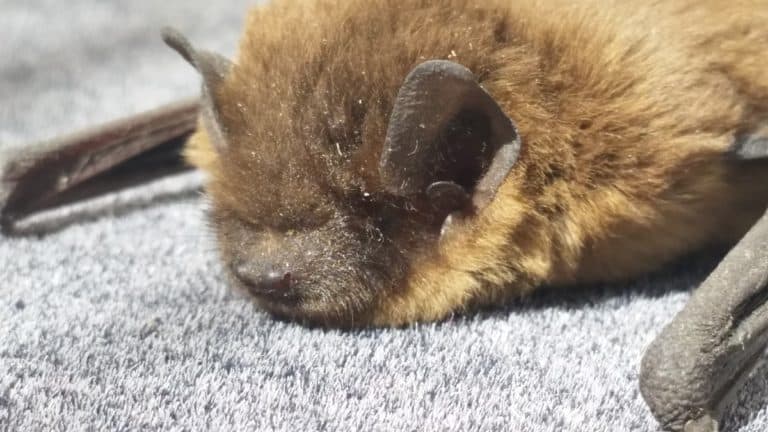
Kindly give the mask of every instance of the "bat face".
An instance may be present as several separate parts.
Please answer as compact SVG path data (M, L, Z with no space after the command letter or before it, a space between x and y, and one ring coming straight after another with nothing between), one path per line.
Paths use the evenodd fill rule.
M419 212L406 203L357 191L344 191L343 199L337 201L335 196L329 212L309 210L286 219L283 209L291 206L290 202L264 209L264 218L246 220L233 211L217 208L211 212L210 219L216 233L225 268L233 285L253 295L261 306L278 316L321 324L348 326L364 322L381 299L392 294L402 285L412 257L432 249L438 237L439 226L428 212ZM280 219L280 224L271 223Z
M462 36L457 33L431 49L433 53L410 49L406 55L381 56L382 64L365 66L356 62L371 56L354 56L344 40L354 40L364 45L369 40L355 37L355 26L343 26L339 38L321 38L322 44L302 47L300 60L270 52L290 50L291 40L278 38L272 43L250 41L261 36L249 32L235 64L218 55L193 48L181 34L167 30L163 38L202 75L201 126L186 148L186 159L208 174L207 193L212 204L210 219L232 284L252 294L265 309L284 317L328 324L366 324L386 306L381 304L410 288L421 263L442 261L444 221L471 220L489 204L516 161L521 147L516 127L489 93L479 83L476 73L489 69L482 61L484 50L473 51L465 66L441 59ZM502 43L500 18L488 20L480 13L467 19L467 25L483 22L479 31L488 47ZM429 297L419 303L432 303Z

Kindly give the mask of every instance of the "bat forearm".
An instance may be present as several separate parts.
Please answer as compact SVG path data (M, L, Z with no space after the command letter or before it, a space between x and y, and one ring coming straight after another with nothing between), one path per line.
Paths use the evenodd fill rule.
M146 181L160 164L169 165L169 159L178 158L179 142L195 129L198 113L198 99L181 101L133 116L124 118L90 129L44 143L32 146L14 154L6 154L0 162L0 225L4 231L9 231L14 222L34 212L60 204L73 196L72 191L88 181L146 153L152 151L151 156L131 165L129 171L133 171L132 183ZM111 179L103 184L89 184L83 194L92 194L97 190L109 190L117 185L127 183L127 172L123 172L120 180ZM168 151L162 151L160 147L172 143L177 143Z

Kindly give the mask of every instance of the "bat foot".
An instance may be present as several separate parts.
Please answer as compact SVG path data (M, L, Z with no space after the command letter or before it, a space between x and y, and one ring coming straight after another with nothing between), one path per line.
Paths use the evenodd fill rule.
M768 213L766 213L724 259L701 286L694 293L685 307L651 344L643 357L640 374L640 390L651 411L664 429L675 431L717 431L720 418L748 377L760 362L768 341Z

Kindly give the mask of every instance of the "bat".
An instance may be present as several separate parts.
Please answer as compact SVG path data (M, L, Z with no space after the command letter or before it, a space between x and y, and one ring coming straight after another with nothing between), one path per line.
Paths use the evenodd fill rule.
M762 63L768 51L768 3L758 0L676 0L667 2L448 0L315 0L308 2L277 1L254 9L248 16L236 60L196 48L179 32L166 28L163 38L203 76L198 125L183 151L184 159L207 175L205 191L212 205L208 215L230 284L276 316L311 324L337 327L394 326L433 320L526 295L541 287L623 281L653 271L687 254L714 244L734 247L645 353L640 372L640 392L663 427L670 430L716 430L719 417L763 352L768 334L768 178L768 78ZM72 143L24 165L2 181L12 197L25 197L36 187L56 195L51 182L40 184L32 171L57 173L57 155L91 153ZM29 210L16 198L2 206L7 227ZM141 153L144 147L129 139L126 145Z

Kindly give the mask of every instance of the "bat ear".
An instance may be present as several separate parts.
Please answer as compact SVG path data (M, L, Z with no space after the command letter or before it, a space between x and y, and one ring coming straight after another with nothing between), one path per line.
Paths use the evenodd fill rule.
M390 119L379 168L385 186L390 193L405 196L424 194L437 207L449 213L470 207L479 210L489 204L520 154L521 142L515 125L495 101L478 83L473 73L463 66L450 61L434 60L422 63L410 72L398 93Z
M166 44L176 51L200 73L203 80L202 89L201 116L214 147L220 152L224 151L228 146L228 138L226 129L221 120L220 105L216 95L218 89L231 69L232 64L229 60L218 54L206 51L196 50L185 36L173 28L163 28L162 37Z

